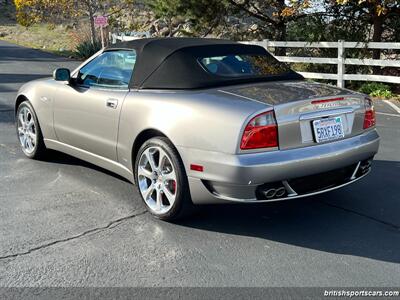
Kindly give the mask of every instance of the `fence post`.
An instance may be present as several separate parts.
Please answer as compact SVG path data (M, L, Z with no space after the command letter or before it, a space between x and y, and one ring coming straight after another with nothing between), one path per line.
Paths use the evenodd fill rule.
M344 47L344 42L343 40L339 40L338 43L338 55L337 74L337 86L343 88L345 85L344 78L345 70L345 66L344 62L345 58Z
M268 52L269 43L269 39L263 39L263 46Z
M112 44L115 44L117 41L117 34L113 33L111 34L112 40Z

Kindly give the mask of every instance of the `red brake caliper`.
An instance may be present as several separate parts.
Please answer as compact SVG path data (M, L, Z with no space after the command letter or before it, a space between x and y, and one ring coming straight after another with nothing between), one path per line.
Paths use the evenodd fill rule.
M174 179L172 182L172 191L175 195L176 189L176 182Z

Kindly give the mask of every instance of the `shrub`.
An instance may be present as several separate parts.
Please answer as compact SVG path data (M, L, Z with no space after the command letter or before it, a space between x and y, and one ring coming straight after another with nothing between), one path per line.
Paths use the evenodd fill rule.
M25 27L28 27L32 25L40 20L40 18L39 14L35 12L36 4L37 6L37 1L31 0L14 0L14 3L16 11L16 19L17 23Z
M78 44L76 48L76 52L75 52L78 57L81 58L85 59L88 58L94 54L101 49L101 44L99 41L95 41L94 45L90 40L85 40Z
M389 90L376 90L369 94L374 97L387 98L391 98L393 97L393 93Z
M382 83L377 83L373 82L371 83L366 83L361 86L359 90L361 92L369 95L375 97L389 98L393 97L390 86L386 85Z

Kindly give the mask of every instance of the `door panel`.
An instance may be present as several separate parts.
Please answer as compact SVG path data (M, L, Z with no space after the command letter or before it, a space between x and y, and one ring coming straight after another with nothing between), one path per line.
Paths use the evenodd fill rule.
M117 153L116 149L118 133L119 118L124 99L129 91L128 87L136 60L136 54L134 50L104 51L80 69L69 85L60 84L56 92L54 110L54 124L55 132L59 141L72 146L112 160L117 161Z
M90 152L113 160L117 160L116 153L116 146L118 131L119 114L127 91L117 91L105 90L81 87L73 87L66 85L59 88L57 94L61 96L56 97L54 112L54 125L56 134L59 141Z

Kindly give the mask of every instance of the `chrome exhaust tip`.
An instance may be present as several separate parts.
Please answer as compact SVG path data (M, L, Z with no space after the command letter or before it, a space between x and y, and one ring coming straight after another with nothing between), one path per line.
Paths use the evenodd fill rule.
M277 188L271 188L267 190L264 191L264 194L267 199L279 198L284 196L286 193L287 192L285 188L284 187L281 187Z
M280 181L276 182L266 183L258 186L256 190L256 196L258 200L271 200L285 198L293 195L293 191L289 188L287 187L283 181Z
M264 190L264 194L267 199L271 199L275 197L276 193L276 189L272 188L270 189L269 189L265 191Z
M279 198L285 195L286 193L286 189L283 187L281 187L277 189L275 195L278 199Z

